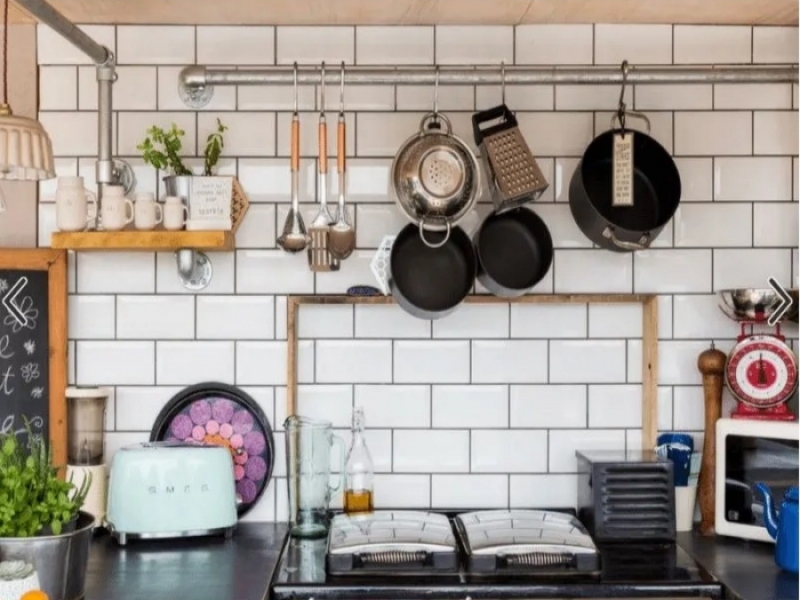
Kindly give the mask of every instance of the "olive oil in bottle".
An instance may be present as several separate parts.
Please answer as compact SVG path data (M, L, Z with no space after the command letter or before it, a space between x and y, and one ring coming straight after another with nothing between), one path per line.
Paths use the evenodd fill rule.
M363 409L358 407L354 409L352 423L352 443L347 455L346 464L346 478L344 496L344 512L350 514L372 512L374 508L373 503L373 490L374 464L364 436L365 421Z

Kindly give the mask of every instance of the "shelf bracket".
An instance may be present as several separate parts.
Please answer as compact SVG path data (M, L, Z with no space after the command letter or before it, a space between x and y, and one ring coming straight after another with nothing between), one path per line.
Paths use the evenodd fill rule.
M208 286L211 280L213 272L212 264L210 258L204 252L192 249L180 249L175 252L178 275L184 287L189 290L196 291L202 290Z

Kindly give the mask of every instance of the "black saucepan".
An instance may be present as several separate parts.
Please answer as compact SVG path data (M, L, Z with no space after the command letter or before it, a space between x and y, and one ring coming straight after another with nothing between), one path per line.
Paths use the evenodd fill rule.
M532 211L523 207L508 211L490 214L483 222L473 238L478 262L478 281L494 295L511 298L523 295L541 281L550 269L553 258L553 244L550 232L542 219Z
M674 215L680 202L681 184L679 173L674 161L665 148L645 132L633 131L633 206L613 206L613 138L622 129L612 129L595 138L586 150L572 177L569 190L569 201L574 220L586 237L599 246L613 251L624 252L648 248L664 227Z
M453 227L448 231L421 231L417 225L409 224L404 227L397 236L392 246L390 258L390 286L392 294L402 308L414 316L430 320L441 318L453 312L469 293L474 283L477 267L475 253L469 236L459 227Z

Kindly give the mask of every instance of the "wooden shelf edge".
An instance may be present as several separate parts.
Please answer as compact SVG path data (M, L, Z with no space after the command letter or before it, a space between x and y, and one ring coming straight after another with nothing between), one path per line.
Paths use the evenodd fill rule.
M122 231L116 232L88 231L86 232L54 232L51 237L51 247L59 249L97 251L108 250L164 251L182 249L188 249L212 251L230 251L234 249L234 237L232 231Z
M796 0L638 0L485 0L395 0L391 2L371 0L229 0L225 2L214 0L51 0L52 5L76 24L259 25L513 25L529 23L621 23L783 25L796 25L798 21L798 4ZM12 1L11 23L33 22L32 18Z

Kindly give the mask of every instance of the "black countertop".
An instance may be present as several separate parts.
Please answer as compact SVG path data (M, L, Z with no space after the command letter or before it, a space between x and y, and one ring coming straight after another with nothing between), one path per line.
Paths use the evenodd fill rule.
M106 534L96 537L91 546L87 576L85 600L265 600L268 596L269 585L288 531L287 523L243 523L238 526L232 538L193 538L146 542L132 541L123 549Z
M288 529L285 523L240 524L231 540L212 538L130 543L127 548L121 548L106 535L98 536L91 546L85 600L181 600L181 594L188 600L259 600L309 597L295 592L315 590L315 598L345 598L366 597L345 581L330 594L319 594L324 586L297 583L305 579L325 580L324 566L320 572L320 542L287 550L294 553L294 567L280 560ZM599 584L558 582L516 585L507 581L493 588L496 597L600 598L604 597L653 598L701 597L704 589L707 597L719 597L724 587L726 597L738 600L798 600L798 577L781 571L773 564L773 545L721 537L705 538L687 533L678 535L678 547L673 554L661 555L675 559L674 567L681 568L692 564L689 555L702 566L703 583L674 583L667 589L662 581L647 580L641 571L636 574L606 570L606 581ZM473 598L486 597L474 581L465 578L454 582L438 582L446 597L463 598L466 590ZM383 598L409 597L407 587L395 585ZM274 575L275 585L270 595L269 587Z
M785 572L778 568L774 561L774 545L768 543L742 540L723 536L705 537L690 533L680 533L677 542L696 560L717 577L725 585L726 597L735 600L797 600L799 596L798 575Z

